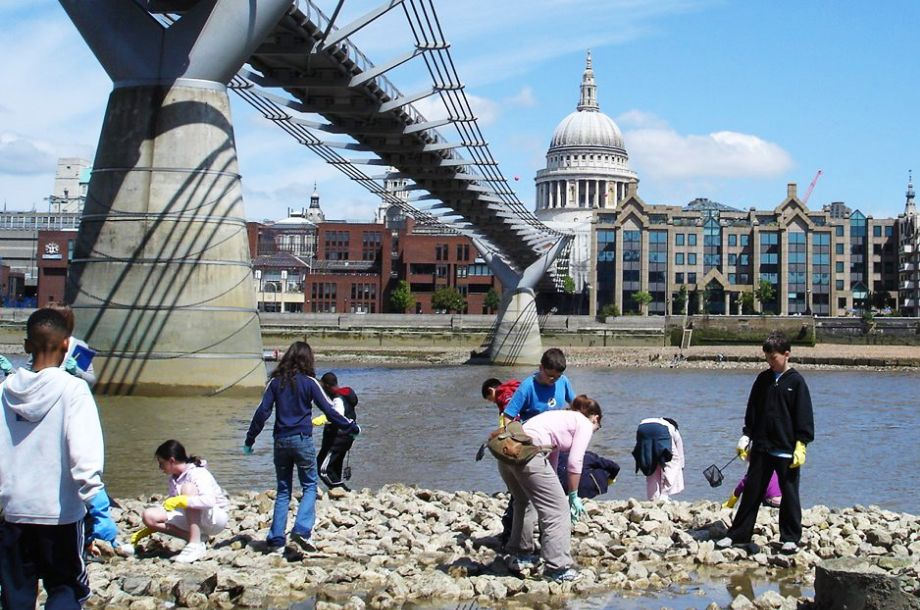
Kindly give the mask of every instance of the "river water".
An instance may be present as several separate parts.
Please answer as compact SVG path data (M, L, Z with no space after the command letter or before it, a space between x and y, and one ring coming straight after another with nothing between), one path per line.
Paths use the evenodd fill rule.
M351 452L352 486L376 488L387 483L402 482L429 488L498 491L502 489L495 462L488 454L480 463L473 460L476 450L497 421L494 405L481 400L480 383L487 377L527 376L532 369L463 366L433 367L322 366L317 371L335 370L342 385L354 387L359 397L358 413L363 432ZM816 441L810 446L800 485L803 505L825 504L834 507L871 504L916 514L920 511L920 498L911 472L920 461L918 393L920 374L911 371L819 370L802 369L811 391L815 411ZM724 500L745 470L739 460L727 466L723 486L711 489L701 472L713 462L721 466L732 458L743 420L745 403L756 369L615 369L578 367L566 371L576 391L597 398L604 411L603 428L594 435L590 449L619 462L623 470L611 491L601 499L644 498L644 478L635 474L631 454L637 423L646 416L675 417L683 435L686 457L686 489L677 500ZM164 439L177 438L191 451L206 458L218 481L229 491L273 489L274 473L271 458L271 419L256 443L254 456L243 456L241 445L256 403L231 399L166 399L98 397L106 444L106 480L111 496L123 497L165 492L165 481L154 460L153 451Z

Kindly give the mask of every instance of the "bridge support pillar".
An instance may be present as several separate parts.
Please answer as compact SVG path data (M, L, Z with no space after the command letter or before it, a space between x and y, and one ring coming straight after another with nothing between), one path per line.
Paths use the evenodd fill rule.
M539 364L543 350L535 299L537 285L563 249L569 238L565 237L559 240L521 273L516 271L477 240L473 240L493 274L501 281L504 293L495 330L489 350L490 361L495 364L508 366L529 364L534 365Z
M117 394L159 395L258 394L265 384L260 328L252 283L248 243L229 102L225 84L289 7L290 0L261 0L257 3L216 0L197 3L167 30L134 3L120 0L60 0L116 86L109 99L67 284L67 301L74 306L78 335L98 352L94 364L98 379L97 392Z

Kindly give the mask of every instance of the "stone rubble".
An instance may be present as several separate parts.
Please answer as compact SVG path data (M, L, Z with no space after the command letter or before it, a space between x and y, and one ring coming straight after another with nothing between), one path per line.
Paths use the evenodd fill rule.
M446 492L391 484L375 491L327 494L317 502L316 551L306 555L290 545L283 556L266 554L264 539L270 523L274 491L233 496L229 527L209 542L208 557L192 565L179 565L168 560L184 543L157 535L140 543L135 556L124 558L112 554L88 567L93 594L85 607L131 610L154 610L176 607L227 609L285 607L315 596L317 610L380 610L412 602L446 606L510 604L541 609L560 605L572 597L616 592L626 596L647 595L666 590L687 590L697 584L742 573L756 573L766 581L790 578L804 589L813 588L816 564L826 558L859 557L898 579L905 592L920 598L920 517L864 506L840 509L817 506L804 511L801 550L793 556L778 553L777 510L761 508L753 542L761 548L753 556L739 548L716 550L713 542L724 534L732 512L713 502L585 501L587 517L573 527L573 552L583 579L575 583L557 584L534 575L524 578L512 574L496 540L507 495L476 492ZM729 608L790 609L809 606L810 601L769 591L752 600L738 593ZM140 527L139 511L162 497L118 501L113 513L123 537ZM700 600L700 607L718 608L718 604Z

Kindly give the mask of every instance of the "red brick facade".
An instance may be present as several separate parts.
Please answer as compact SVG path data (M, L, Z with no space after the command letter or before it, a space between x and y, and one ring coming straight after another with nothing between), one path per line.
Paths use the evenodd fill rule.
M40 307L52 302L63 302L65 297L65 288L67 271L77 235L77 231L40 231L38 235L37 248L38 286L37 305Z

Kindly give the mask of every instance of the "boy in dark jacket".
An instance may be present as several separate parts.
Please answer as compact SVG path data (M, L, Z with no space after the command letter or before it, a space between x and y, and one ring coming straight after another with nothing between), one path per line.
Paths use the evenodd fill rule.
M717 542L717 547L726 548L734 544L748 544L751 540L761 499L775 469L782 494L779 515L781 550L786 553L797 552L802 530L799 490L800 468L805 463L806 447L814 438L814 426L812 406L808 388L802 375L788 364L792 346L783 332L773 331L764 342L763 349L769 368L758 375L752 387L747 406L742 436L737 445L737 451L742 458L749 457L749 466L744 494L727 536Z
M586 450L584 457L581 476L577 492L578 498L592 498L606 493L615 480L620 470L620 466L614 461L601 457L595 453ZM570 491L567 470L567 453L562 453L559 457L557 472L563 488L567 495Z

